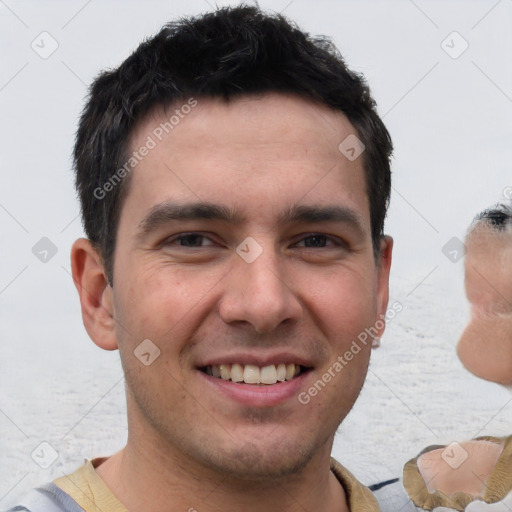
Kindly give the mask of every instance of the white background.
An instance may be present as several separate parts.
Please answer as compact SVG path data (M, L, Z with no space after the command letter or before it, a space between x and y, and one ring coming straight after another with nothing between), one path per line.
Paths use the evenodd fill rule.
M395 143L392 202L386 230L396 241L391 283L392 301L399 300L404 310L391 322L378 350L374 351L367 383L355 408L339 430L333 454L366 483L400 474L402 465L426 445L485 434L507 434L512 427L512 406L509 393L499 386L481 381L462 369L453 349L469 315L463 288L463 262L452 263L441 250L452 237L462 239L472 217L482 209L504 199L503 191L512 184L512 4L511 0L460 1L390 0L384 1L274 0L259 2L262 7L283 12L310 33L331 35L350 67L365 74ZM155 33L167 20L212 9L206 1L0 1L1 60L0 73L1 143L0 226L1 231L0 294L1 367L0 372L0 508L13 504L28 488L74 470L87 457L106 455L122 447L126 437L123 379L117 353L102 352L89 340L82 326L78 299L69 274L69 251L72 241L82 234L70 167L74 134L88 85L101 69L117 66L147 36ZM46 60L34 52L30 43L46 30L60 45ZM36 259L31 248L43 237L48 237L59 250L46 264ZM30 455L35 450L34 459L50 463L54 449L59 457L48 469L41 469ZM470 45L456 60L446 53L441 42L455 55L464 43L455 31Z

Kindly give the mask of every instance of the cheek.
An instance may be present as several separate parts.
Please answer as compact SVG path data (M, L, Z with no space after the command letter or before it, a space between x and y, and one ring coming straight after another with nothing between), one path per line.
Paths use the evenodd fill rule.
M355 337L363 330L375 322L376 312L375 286L370 276L351 270L328 275L321 280L317 279L315 284L307 282L310 291L308 308L318 316L320 326L328 327L330 334L330 338L343 339Z
M126 325L128 332L138 339L146 339L162 340L171 334L175 338L175 332L184 328L192 321L197 322L215 298L215 287L222 279L222 274L216 271L206 272L200 272L193 268L184 270L163 262L156 262L147 266L138 272L126 273L117 291L115 306L116 315L122 325Z

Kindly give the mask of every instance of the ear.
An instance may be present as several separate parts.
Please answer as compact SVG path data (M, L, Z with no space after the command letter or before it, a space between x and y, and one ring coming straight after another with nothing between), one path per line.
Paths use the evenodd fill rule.
M380 242L380 251L377 263L377 280L376 284L377 288L376 292L377 300L377 313L376 324L380 326L377 336L379 338L383 335L385 328L385 320L389 297L389 277L392 258L393 240L390 236L383 236Z
M118 348L115 325L113 302L113 289L108 283L102 258L89 240L81 238L74 243L71 250L71 263L73 280L79 294L80 299L83 322L87 332L96 345L106 350L114 350Z

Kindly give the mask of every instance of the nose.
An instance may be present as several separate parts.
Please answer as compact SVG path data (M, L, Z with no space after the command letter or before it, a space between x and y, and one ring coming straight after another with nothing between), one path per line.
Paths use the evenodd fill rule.
M301 318L303 309L289 274L284 272L284 263L272 249L265 249L260 256L250 263L246 261L236 253L233 254L233 270L226 275L225 287L219 306L220 316L225 323L233 325L249 325L259 334L272 332L284 324L293 324Z

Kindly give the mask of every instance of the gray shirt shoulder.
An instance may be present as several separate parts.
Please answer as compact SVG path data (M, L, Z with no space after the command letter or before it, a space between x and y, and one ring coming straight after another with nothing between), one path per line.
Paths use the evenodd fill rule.
M41 487L31 490L19 504L5 512L85 512L70 496L54 484L50 483Z

